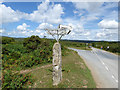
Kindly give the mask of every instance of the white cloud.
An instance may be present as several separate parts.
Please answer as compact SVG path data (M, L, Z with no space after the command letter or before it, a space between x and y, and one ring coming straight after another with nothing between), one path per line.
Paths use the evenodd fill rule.
M27 27L31 27L25 23L21 24L23 25L18 25L17 28L17 30L24 31L24 33L27 29L28 31Z
M29 13L25 13L18 11L13 10L11 7L8 7L3 4L0 3L0 24L3 23L17 22L21 20L23 18L27 20L29 20L40 23L43 22L54 23L54 24L62 22L62 20L61 15L64 14L63 10L63 6L62 8L61 4L54 4L50 5L48 1L44 1L46 2L42 2L38 7L36 11L33 11L33 13L27 14Z
M83 39L84 41L85 39L87 40L91 39L91 30L85 30L83 25L80 20L72 18L73 19L69 18L66 18L64 21L66 22L63 24L67 25L72 26L73 29L70 34L62 38L65 39L67 39L78 40L76 39L81 40Z
M41 23L37 28L38 30L42 30L48 28L49 29L53 29L54 28L52 24L45 23Z
M117 22L114 20L103 20L99 22L98 25L99 26L104 29L117 29L118 27L118 22Z
M21 24L23 25L19 25L15 28L17 29L11 32L7 32L8 35L15 37L20 37L18 36L23 37L28 37L33 35L37 35L41 38L43 38L45 35L48 36L46 33L46 31L44 29L46 26L53 27L52 25L47 23L45 24L46 23L41 23L35 30L31 30L27 28L31 26L29 25L28 25L25 23Z
M99 20L103 19L101 20L103 21L99 22L98 26L103 29L93 30L88 30L88 32L86 30L82 30L85 31L80 33L82 34L79 34L79 38L87 39L102 40L117 40L118 38L118 11L116 10L112 10L111 12L111 8L119 7L118 6L117 4L119 3L112 3L108 2L110 3L98 2L73 2L74 6L75 4L76 10L73 11L75 15L81 16L79 22L82 23L82 26L89 25L90 22L91 24L91 21L96 22L93 20ZM76 36L76 38L78 38L77 33L75 34ZM86 35L88 34L88 36L84 36ZM98 24L96 23L95 23L96 25ZM91 33L88 33L89 31Z
M87 32L83 35L87 36L90 35L90 32Z
M101 37L100 38L105 36L106 34L104 32L100 32L96 34L97 37Z
M7 7L3 4L0 3L0 24L3 23L16 22L18 21L27 15L27 14L17 11L14 11L11 7Z
M4 29L0 29L0 33L4 33L6 31Z
M116 40L114 41L118 40L118 22L114 20L103 20L99 22L98 25L98 26L103 29L99 30L96 34L96 38L98 39L107 40Z
M77 15L81 18L72 17L68 17L64 19L61 18L61 16L65 13L63 12L64 8L60 5L62 4L51 4L47 1L43 2L37 7L37 10L29 14L18 11L13 10L11 7L7 7L3 4L0 4L0 14L2 14L0 17L2 20L3 18L3 23L14 22L20 21L22 18L28 20L29 20L40 23L40 25L34 30L30 30L27 28L31 27L25 23L24 23L16 28L18 29L14 31L9 33L9 35L24 36L38 35L41 37L48 34L42 29L47 28L53 28L55 27L51 24L56 24L61 23L64 25L69 25L73 27L73 29L71 33L63 38L76 39L94 39L94 36L100 39L104 38L108 38L110 35L111 39L113 36L114 40L116 38L115 35L117 35L117 27L118 29L117 20L117 11L113 11L107 10L116 6L115 5L114 3L107 4L109 5L103 3L103 2L98 3L97 1L96 3L90 2L74 2L74 4L76 8L77 9L73 11L75 15ZM93 30L85 30L84 27L86 23L90 25L91 25L89 21L96 20L100 19L99 20L104 19L100 22L99 22L98 26L102 28L102 30L95 31ZM1 11L5 11L4 13ZM96 23L96 22L94 24L98 25ZM103 6L102 6L103 4L105 5ZM92 33L93 31L94 33L94 34ZM50 35L47 36L50 37ZM1 19L0 21L2 21Z
M73 30L73 32L80 33L78 32L83 32L84 30L83 24L77 19L77 20L73 18L67 18L65 19L64 20L64 25L67 25L72 26Z
M42 2L38 7L38 10L34 11L32 11L34 12L30 14L29 17L26 17L27 19L35 22L41 23L42 22L55 23L55 24L58 23L62 22L62 20L61 15L64 14L63 10L63 6L62 8L61 4L49 5L49 2L45 1L46 2Z
M89 12L98 12L99 10L99 9L103 3L104 2L73 2L74 6L75 4L76 9L80 10L84 9L88 11Z
M118 3L112 2L114 3L108 2L110 3L98 2L73 2L74 6L75 6L76 10L73 11L75 15L76 13L78 16L82 16L80 19L80 21L84 23L85 24L89 22L87 21L92 21L100 19L104 19L113 20L113 19L117 21L118 19L118 11L116 10L112 10L111 12L111 8L113 8L118 7Z

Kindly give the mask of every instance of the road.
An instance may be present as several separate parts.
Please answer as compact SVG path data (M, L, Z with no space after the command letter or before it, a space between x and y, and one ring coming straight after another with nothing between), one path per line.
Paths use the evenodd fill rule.
M68 48L76 51L77 51L79 55L83 58L86 64L91 71L91 72L96 83L98 88L118 88L118 56L113 54L106 51L100 50L101 49L92 48L92 50L91 51L87 50L81 50L72 48Z

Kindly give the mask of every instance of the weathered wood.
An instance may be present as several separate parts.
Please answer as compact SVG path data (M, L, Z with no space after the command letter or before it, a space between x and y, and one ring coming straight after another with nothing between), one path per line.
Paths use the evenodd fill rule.
M61 46L59 42L56 42L53 47L53 85L58 85L62 79L62 67L61 69L62 64L61 51Z

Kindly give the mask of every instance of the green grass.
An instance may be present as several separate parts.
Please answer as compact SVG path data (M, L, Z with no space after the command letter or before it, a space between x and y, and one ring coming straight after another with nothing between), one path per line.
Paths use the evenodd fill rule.
M96 85L93 79L90 71L87 67L83 61L77 53L77 52L70 50L66 53L68 53L67 55L62 57L62 71L63 69L62 73L63 77L62 75L62 80L60 84L57 86L52 86L52 67L40 68L39 70L35 70L31 72L32 75L34 80L34 84L31 86L27 86L25 87L38 88L95 88L96 86Z

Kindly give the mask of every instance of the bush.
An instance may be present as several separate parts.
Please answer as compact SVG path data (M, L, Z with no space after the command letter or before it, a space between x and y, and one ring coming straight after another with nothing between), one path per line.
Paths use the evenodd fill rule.
M20 40L13 43L12 42L8 44L3 44L2 47L2 69L3 73L2 78L2 88L22 88L27 84L32 84L31 80L31 76L26 74L26 75L21 74L17 73L13 73L19 70L26 69L34 66L39 64L46 63L52 63L52 51L53 45L55 42L55 40L42 39L37 36L32 36L28 38L27 38L22 41ZM66 50L67 50L62 44L62 55L66 55Z
M14 42L16 41L12 38L4 37L2 39L2 44L11 44L9 43Z
M103 46L103 50L109 51L115 53L120 53L120 48L118 44L118 42L97 42L92 44L94 44L94 47L98 48L102 48L100 47ZM106 47L109 46L109 48ZM96 45L97 45L97 46L96 47Z
M38 45L41 44L41 39L37 36L32 36L28 38L25 38L23 43L24 47L25 47L29 50L33 50L37 49Z
M26 84L27 85L28 83L28 85L32 85L33 82L31 78L31 75L27 74L23 75L25 74L14 73L10 71L12 70L5 70L7 71L3 71L2 80L2 89L9 88L24 88Z

